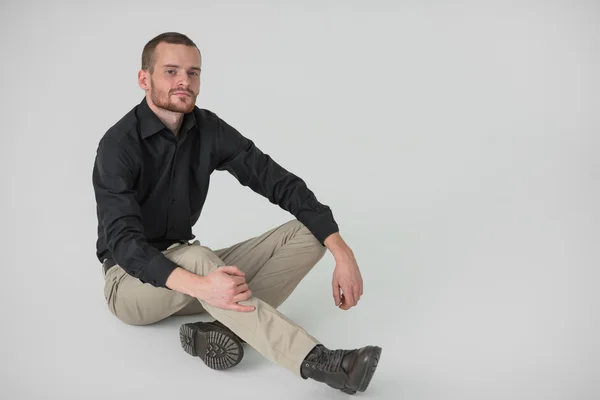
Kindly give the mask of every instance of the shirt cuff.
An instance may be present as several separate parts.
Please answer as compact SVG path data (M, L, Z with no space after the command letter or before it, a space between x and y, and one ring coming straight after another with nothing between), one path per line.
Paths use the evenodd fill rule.
M315 218L302 223L309 229L321 244L321 245L325 246L324 243L325 239L331 235L331 234L339 232L339 228L330 211L325 213L321 214Z
M151 261L147 266L147 272L144 283L148 283L154 286L168 289L170 289L166 287L166 282L171 273L179 266L167 258L161 253L157 256L151 260Z

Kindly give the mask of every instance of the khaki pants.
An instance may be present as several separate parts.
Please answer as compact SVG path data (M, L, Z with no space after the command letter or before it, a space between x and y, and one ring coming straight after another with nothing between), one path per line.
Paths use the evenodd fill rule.
M244 271L246 280L252 293L252 298L239 304L256 306L253 312L237 312L214 307L201 300L178 292L145 284L128 274L118 265L111 268L105 276L105 298L111 312L124 323L135 325L146 325L154 323L173 315L189 315L207 311L212 316L223 323L266 358L288 369L299 376L302 361L318 341L303 329L276 310L288 297L303 278L323 256L326 250L305 226L295 219L259 236L223 249L214 251L197 241L172 246L162 253L181 267L201 276L206 275L219 266L234 265Z

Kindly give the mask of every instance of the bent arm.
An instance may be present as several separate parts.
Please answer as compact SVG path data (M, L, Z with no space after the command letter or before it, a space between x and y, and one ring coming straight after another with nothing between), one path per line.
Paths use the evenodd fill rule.
M97 150L93 173L93 182L98 213L106 238L107 246L117 264L129 274L156 287L164 287L169 276L178 266L163 255L160 251L149 244L145 236L141 213L134 188L134 184L139 168L126 145L117 142L111 139L105 138L100 143Z

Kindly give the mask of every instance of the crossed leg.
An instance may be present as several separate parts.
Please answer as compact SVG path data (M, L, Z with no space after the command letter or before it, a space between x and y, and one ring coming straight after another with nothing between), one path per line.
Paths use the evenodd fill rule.
M256 306L254 311L246 313L220 309L205 302L178 292L145 284L128 274L118 266L113 267L106 276L105 295L111 312L125 323L136 325L145 325L154 323L173 315L188 315L205 311L223 323L265 357L300 375L300 364L313 347L320 343L302 328L276 310L289 296L304 277L323 256L326 250L305 226L295 219L259 236L224 249L214 251L196 241L190 245L185 244L166 250L164 255L183 268L200 275L206 275L221 265L235 265L246 273L246 278L253 297L240 303Z

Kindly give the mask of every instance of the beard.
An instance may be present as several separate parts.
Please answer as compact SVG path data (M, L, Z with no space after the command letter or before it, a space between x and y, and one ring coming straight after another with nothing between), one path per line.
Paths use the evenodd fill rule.
M189 113L194 110L197 94L194 94L191 90L186 90L190 97L182 97L182 99L177 99L172 102L170 93L156 89L154 83L151 78L152 85L150 92L150 96L153 104L160 108L173 112L180 113ZM176 89L171 92L182 91L181 89ZM177 95L173 97L179 97Z

